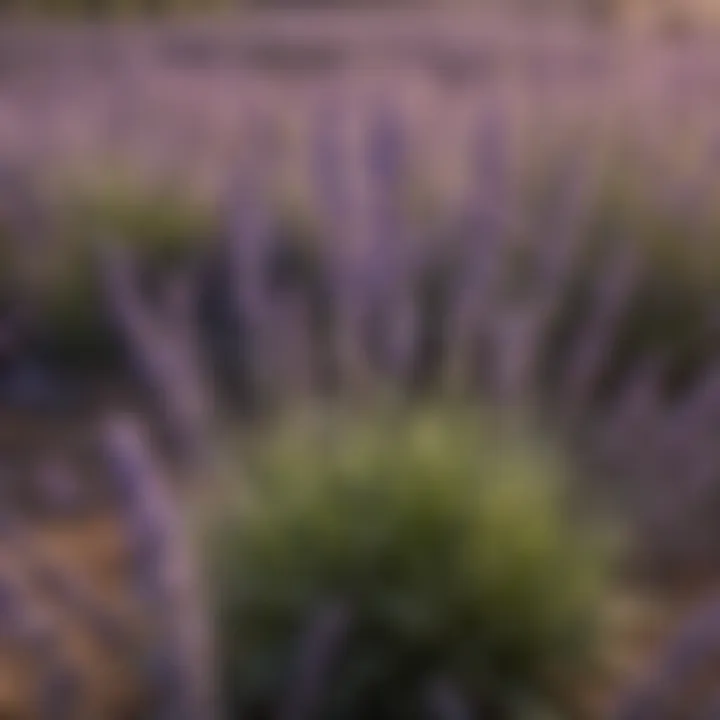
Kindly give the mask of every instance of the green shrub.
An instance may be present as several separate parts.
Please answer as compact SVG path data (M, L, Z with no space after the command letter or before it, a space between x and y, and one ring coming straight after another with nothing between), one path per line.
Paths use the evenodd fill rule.
M233 716L265 718L286 690L300 638L314 612L329 602L347 606L352 618L346 644L333 666L321 718L420 718L423 689L436 675L452 678L475 713L490 712L492 717L530 717L529 708L552 707L556 686L553 672L579 668L588 657L608 569L607 555L595 532L570 520L558 462L539 447L508 439L471 412L417 411L408 415L386 413L322 423L305 420L284 423L247 448L248 477L211 525L208 544L226 692Z

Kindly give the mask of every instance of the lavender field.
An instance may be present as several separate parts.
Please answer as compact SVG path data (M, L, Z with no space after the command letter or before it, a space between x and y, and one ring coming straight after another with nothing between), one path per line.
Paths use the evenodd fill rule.
M0 716L10 718L289 719L614 718L619 720L714 717L718 712L720 509L720 234L720 186L714 172L720 149L720 48L713 33L635 34L610 26L494 15L388 11L361 15L289 12L226 22L102 25L11 25L0 27L0 475L3 493L0 566Z

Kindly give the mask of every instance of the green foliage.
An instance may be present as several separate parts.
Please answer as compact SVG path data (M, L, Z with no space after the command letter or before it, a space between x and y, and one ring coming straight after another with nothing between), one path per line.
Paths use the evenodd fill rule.
M55 356L71 361L74 367L97 367L117 357L113 336L101 299L96 266L96 249L98 244L109 242L124 244L130 248L147 284L151 289L155 280L168 272L196 261L216 234L213 216L206 206L182 193L146 187L142 184L113 179L109 181L69 187L60 201L57 222L56 254L47 259L42 303L44 324Z
M573 343L595 323L594 310L601 303L593 293L604 283L613 283L613 277L621 268L622 258L637 265L633 286L614 327L612 336L604 347L603 369L595 391L596 400L602 401L618 389L629 373L650 357L662 357L666 364L665 390L669 396L683 392L695 382L717 351L714 328L716 306L720 300L720 268L717 239L720 228L720 219L712 192L706 197L691 195L691 188L679 188L673 193L659 187L652 178L625 167L613 165L603 177L579 230L582 235L575 266L546 340L545 377L551 392L566 370L565 360Z
M298 640L316 610L337 601L349 608L353 620L347 641L333 666L322 718L408 718L421 716L422 689L437 675L452 677L476 712L494 712L493 717L525 717L514 703L552 706L554 670L578 669L587 658L607 575L607 555L595 532L569 519L560 464L540 447L510 438L468 411L437 409L406 414L386 413L322 423L306 418L284 423L247 447L248 478L211 526L208 543L226 687L232 713L248 717L267 717L268 709L281 697L298 649Z

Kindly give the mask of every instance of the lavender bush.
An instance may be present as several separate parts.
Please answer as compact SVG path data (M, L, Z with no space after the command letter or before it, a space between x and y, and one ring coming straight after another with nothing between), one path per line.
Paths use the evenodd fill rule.
M688 180L659 183L647 159L634 164L584 151L584 134L522 166L510 108L498 98L472 120L473 150L458 168L461 192L417 206L418 193L431 179L419 166L422 155L403 104L384 101L356 119L342 103L320 104L309 128L304 193L295 203L307 220L294 227L286 210L291 193L283 151L291 152L281 128L260 116L246 130L249 146L237 166L216 221L159 198L156 204L119 192L108 192L83 215L72 237L94 237L79 256L69 253L73 243L59 235L54 250L71 270L64 297L80 297L64 320L35 303L36 324L50 323L55 337L70 337L79 325L89 347L108 331L144 388L171 444L185 449L205 444L216 384L225 410L234 410L229 388L238 389L241 409L270 410L318 397L365 398L389 393L403 396L461 394L481 398L511 410L538 414L574 444L600 480L598 486L621 512L627 512L664 562L673 554L706 557L714 543L710 513L716 452L707 441L712 425L712 397L701 400L715 373L717 278L710 256L717 220L711 176L702 167ZM631 420L656 440L633 459L621 447L636 386L648 363L653 367L654 410ZM131 256L93 264L91 247L103 251L114 244L128 248ZM675 410L698 429L679 436ZM678 467L693 476L681 487L672 479ZM653 540L658 531L669 542L666 550ZM63 308L62 294L49 304L50 311ZM211 382L206 367L221 370Z
M471 413L437 408L407 414L402 411L336 418L329 422L306 416L282 425L245 449L246 481L225 498L208 531L209 557L219 631L225 694L232 716L279 718L354 718L445 717L447 705L463 708L468 717L524 718L561 704L553 673L580 672L591 648L607 583L606 548L591 526L569 519L559 468L551 458Z

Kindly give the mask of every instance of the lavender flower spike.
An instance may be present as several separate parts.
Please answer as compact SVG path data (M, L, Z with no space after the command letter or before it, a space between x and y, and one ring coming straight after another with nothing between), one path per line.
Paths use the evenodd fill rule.
M113 417L105 425L102 440L102 448L117 501L120 518L132 543L135 593L150 619L152 630L147 660L151 677L155 720L213 720L216 716L209 636L204 607L176 507L165 489L164 480L154 461L148 444L134 421L126 417Z

